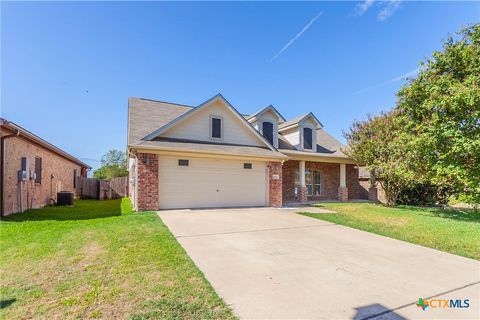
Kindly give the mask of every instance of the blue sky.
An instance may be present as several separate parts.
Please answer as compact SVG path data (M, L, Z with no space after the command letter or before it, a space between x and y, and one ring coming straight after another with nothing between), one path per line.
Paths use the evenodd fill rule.
M390 109L395 103L395 93L403 83L400 78L416 69L420 61L442 47L442 41L463 26L480 21L480 2L411 2L403 1L375 2L367 0L363 2L197 2L193 3L153 2L89 2L79 3L55 2L35 3L1 2L1 116L15 122L96 167L102 154L112 148L126 150L127 98L133 96L197 105L220 92L242 113L251 113L272 103L287 119L312 110L329 132L343 141L342 134L354 119L364 118L366 114Z

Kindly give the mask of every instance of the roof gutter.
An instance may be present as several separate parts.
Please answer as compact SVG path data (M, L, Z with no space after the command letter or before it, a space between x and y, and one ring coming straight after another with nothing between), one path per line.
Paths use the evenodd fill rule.
M293 160L297 160L316 161L320 162L339 163L352 164L357 165L361 165L360 163L348 157L336 156L327 156L320 154L312 152L305 152L293 150L280 149L279 151L287 155Z
M5 204L4 193L4 183L5 161L5 140L10 139L8 138L16 137L20 135L20 131L18 130L17 129L15 133L4 136L1 137L0 146L1 171L0 180L0 198L1 204L0 213L0 217L4 216L5 209L4 208Z
M277 161L288 160L289 157L279 152L275 152L279 154L278 156L266 156L251 154L246 154L236 153L217 151L198 151L188 150L175 148L141 145L129 145L127 146L130 150L130 153L138 152L142 152L142 150L151 151L156 151L164 153L170 153L175 154L175 153L203 155L221 155L229 157L258 158L273 161Z

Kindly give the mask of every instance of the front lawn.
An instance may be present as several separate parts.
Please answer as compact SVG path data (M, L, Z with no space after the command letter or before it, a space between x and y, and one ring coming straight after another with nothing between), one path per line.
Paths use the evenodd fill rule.
M77 200L74 207L49 207L10 216L0 223L1 319L33 318L56 319L100 318L109 319L117 318L146 319L178 319L233 318L231 311L219 297L157 215L153 212L133 213L128 199L105 201Z
M335 211L338 213L325 214L301 213L307 216L366 231L417 244L455 254L480 260L480 213L469 210L447 210L431 208L409 207L405 206L392 208L370 203L326 203L318 206Z

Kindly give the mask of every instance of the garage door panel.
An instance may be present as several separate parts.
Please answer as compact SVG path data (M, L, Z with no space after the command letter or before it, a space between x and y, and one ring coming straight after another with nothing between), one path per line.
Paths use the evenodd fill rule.
M267 185L266 162L248 161L252 165L252 169L244 169L243 165L246 161L192 158L181 158L189 160L189 166L178 166L179 157L159 157L159 205L161 209L176 208L216 207L235 206L265 206L267 201L266 194Z

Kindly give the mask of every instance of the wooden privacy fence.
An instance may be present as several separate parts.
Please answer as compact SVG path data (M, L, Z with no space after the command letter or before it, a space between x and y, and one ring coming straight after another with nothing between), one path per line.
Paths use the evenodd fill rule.
M117 177L110 180L100 180L100 189L99 200L111 199L115 199L127 196L128 194L128 177Z
M128 194L128 177L121 177L113 178L110 180L104 180L92 178L88 178L80 176L76 178L76 194L78 198L87 199L95 199L100 200L115 199L127 196Z
M75 183L76 195L78 198L85 199L98 199L99 197L99 180L97 179L89 178L78 176L77 175Z

